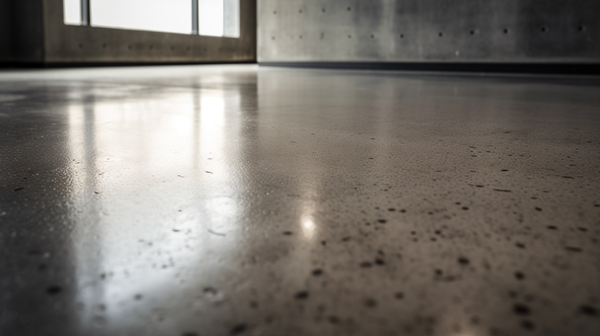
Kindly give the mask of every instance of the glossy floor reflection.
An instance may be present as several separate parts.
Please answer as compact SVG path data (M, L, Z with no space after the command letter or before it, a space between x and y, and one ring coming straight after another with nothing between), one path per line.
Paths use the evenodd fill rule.
M423 75L387 72L276 69L245 65L9 71L0 74L0 335L461 335L600 335L600 79Z

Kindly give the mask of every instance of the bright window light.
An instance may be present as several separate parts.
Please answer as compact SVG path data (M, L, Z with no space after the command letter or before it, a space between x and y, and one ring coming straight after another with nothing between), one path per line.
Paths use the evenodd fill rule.
M195 1L187 0L90 0L90 7L91 25L97 27L154 31L176 33L238 38L240 37L240 0L197 0L198 8L198 31L193 33L192 12ZM82 0L63 0L64 6L64 20L66 24L77 25L88 25L87 21L82 23Z
M224 28L223 36L227 37L238 38L240 37L240 0L224 0L224 15L223 13L224 20L223 24Z
M81 0L64 0L64 20L65 24L76 25L81 25Z
M192 6L190 0L91 0L91 14L92 26L100 27L119 28L177 33L190 34L192 30ZM80 1L78 0L68 0L71 1Z
M224 12L224 4L223 0L199 0L198 6L199 16L199 35L218 36L223 36L224 28L223 24Z

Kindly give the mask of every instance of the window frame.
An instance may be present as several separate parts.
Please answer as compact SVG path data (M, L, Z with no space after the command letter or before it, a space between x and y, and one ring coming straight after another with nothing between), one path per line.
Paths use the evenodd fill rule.
M256 62L256 0L240 0L239 7L240 19L239 38L232 38L221 36L209 36L111 28L89 26L89 13L88 17L88 25L72 25L64 23L64 0L45 0L44 5L44 63L191 63Z

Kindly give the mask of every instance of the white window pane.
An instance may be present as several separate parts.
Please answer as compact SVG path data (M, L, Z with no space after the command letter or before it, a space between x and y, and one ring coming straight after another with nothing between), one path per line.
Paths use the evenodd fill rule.
M224 0L224 36L227 37L239 38L240 34L240 5L239 0Z
M92 26L156 31L177 33L190 34L192 29L192 21L191 0L91 0L91 14Z
M64 0L64 21L66 24L77 25L81 25L81 0Z
M224 7L223 0L199 0L198 8L199 12L199 35L219 36L223 36L223 13Z

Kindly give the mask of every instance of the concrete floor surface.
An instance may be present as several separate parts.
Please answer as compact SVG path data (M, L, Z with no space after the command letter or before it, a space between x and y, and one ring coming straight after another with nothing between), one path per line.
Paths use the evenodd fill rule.
M2 71L0 80L0 335L417 335L496 336L511 335L600 335L600 80L591 78L453 75L333 70L299 70L238 65Z

